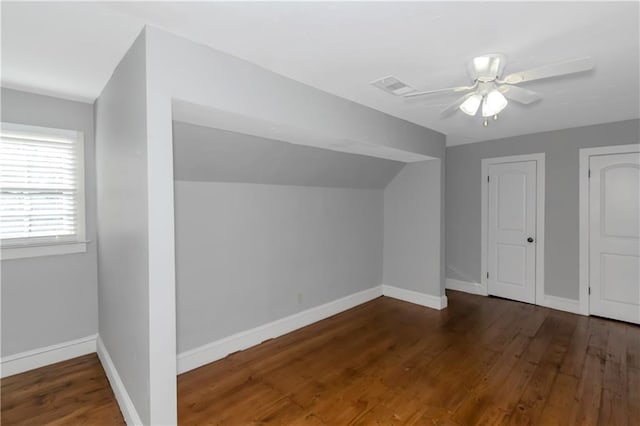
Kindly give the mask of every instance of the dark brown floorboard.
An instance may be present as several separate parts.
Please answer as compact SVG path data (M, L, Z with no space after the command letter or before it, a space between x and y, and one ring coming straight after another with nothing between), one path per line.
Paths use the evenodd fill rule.
M180 425L223 424L387 425L400 424L427 425L640 425L640 326L590 317L585 317L520 303L448 291L449 309L438 311L383 297L323 321L178 376L178 412ZM2 424L122 424L122 418L95 354L2 380Z

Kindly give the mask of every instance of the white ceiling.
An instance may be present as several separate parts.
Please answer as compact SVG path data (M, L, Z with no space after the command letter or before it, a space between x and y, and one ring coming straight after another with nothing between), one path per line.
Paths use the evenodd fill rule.
M446 134L448 145L640 117L639 28L638 2L595 2L517 3L513 2L333 3L237 3L137 2L115 3L2 3L2 86L92 102L100 93L116 65L145 23L153 24L320 89ZM460 113L442 119L438 111L456 99L456 95L438 95L421 100L406 101L369 86L370 81L390 74L421 90L467 84L466 63L472 56L490 52L501 52L508 57L507 73L568 59L592 56L596 70L578 75L529 83L525 86L542 94L543 100L527 107L511 102L498 121L485 128L475 119Z

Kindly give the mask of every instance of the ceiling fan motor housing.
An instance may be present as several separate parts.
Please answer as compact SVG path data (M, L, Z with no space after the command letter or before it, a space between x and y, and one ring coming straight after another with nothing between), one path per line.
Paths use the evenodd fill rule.
M498 53L490 53L492 54L487 54L476 57L469 63L469 73L473 80L482 83L494 81L502 75L506 61L505 55Z

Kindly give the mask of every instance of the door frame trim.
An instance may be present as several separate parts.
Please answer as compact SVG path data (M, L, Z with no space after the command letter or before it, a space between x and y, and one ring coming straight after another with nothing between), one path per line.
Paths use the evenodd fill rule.
M535 305L544 305L544 276L545 212L545 207L546 203L545 194L545 164L546 152L521 155L489 158L482 159L481 167L482 173L481 180L482 184L481 197L482 201L481 220L482 225L481 230L481 240L482 244L481 251L481 283L485 291L488 295L488 283L487 279L488 265L488 192L487 178L490 165L496 164L529 161L536 161L536 260Z
M589 169L590 157L600 155L630 153L640 152L640 144L630 144L579 149L579 299L580 313L584 315L590 315L589 298L588 292L590 279L589 270L589 244L590 240L589 223Z

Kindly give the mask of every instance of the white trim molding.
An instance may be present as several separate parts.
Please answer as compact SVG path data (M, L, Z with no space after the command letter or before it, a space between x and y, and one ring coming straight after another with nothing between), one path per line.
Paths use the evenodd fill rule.
M223 358L230 354L259 344L269 339L278 337L372 300L383 295L381 286L377 286L342 298L295 314L221 339L213 342L178 354L177 361L177 373L181 374L204 365Z
M583 314L580 307L580 303L578 300L566 298L545 294L542 302L536 304L552 309L564 311L576 314Z
M66 360L96 352L96 343L97 335L96 334L85 337L50 346L39 348L8 356L2 357L1 362L0 375L2 378Z
M536 161L536 188L537 192L536 197L536 265L535 269L536 275L535 303L541 305L544 300L544 277L545 269L544 265L545 225L545 207L546 203L545 194L545 153L530 154L482 159L481 168L482 173L481 198L482 202L481 209L481 285L489 292L487 276L488 268L487 262L488 240L488 186L486 183L490 165L495 164L528 161Z
M446 295L442 296L435 296L423 293L387 285L382 285L382 294L385 296L397 299L435 309L441 310L447 307L448 301Z
M448 305L446 296L439 297L385 285L371 288L295 314L251 329L243 331L207 344L179 353L177 357L177 373L181 374L225 357L230 354L260 344L266 340L278 337L337 314L362 304L384 295L390 297L436 309L444 309Z
M591 148L584 148L579 150L579 301L580 313L584 315L590 315L589 300L589 238L589 165L591 156L626 153L631 153L640 151L640 144L627 144L625 145L608 146Z
M545 294L542 301L537 301L537 305L543 306L549 308L577 314L583 314L580 308L580 304L578 300L566 298ZM479 283L451 279L447 278L446 283L446 288L452 290L460 291L472 294L484 296L488 296L486 289Z
M102 340L99 336L98 338L96 347L97 353L122 413L126 424L130 426L135 425L142 425L142 422L132 401Z
M27 245L10 247L12 246L4 246L0 248L0 257L2 260L6 260L26 258L68 254L85 253L86 251L87 241L73 242L58 243L58 244L53 243L44 245Z
M488 294L487 289L481 283L465 281L454 279L446 278L446 288L452 290L460 291L472 294L487 296Z

